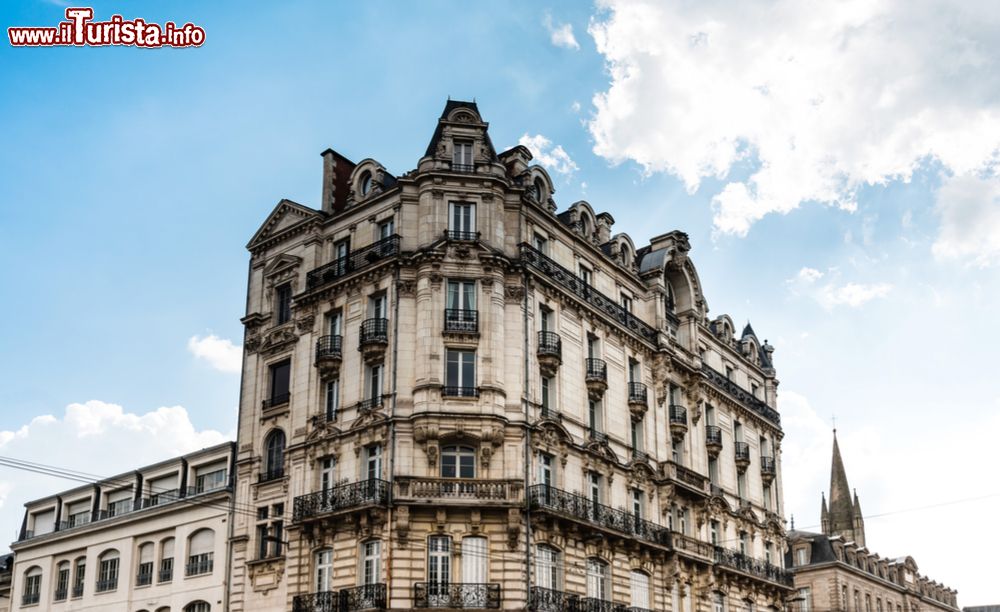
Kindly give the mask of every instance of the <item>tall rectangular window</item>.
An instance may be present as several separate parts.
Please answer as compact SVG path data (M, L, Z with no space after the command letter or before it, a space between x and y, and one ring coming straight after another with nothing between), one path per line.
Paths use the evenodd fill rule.
M452 395L469 396L473 395L472 391L476 386L475 363L475 352L464 350L450 350L446 351L446 367L445 386L448 387L447 392Z
M324 396L325 406L325 412L327 420L335 420L338 412L340 403L339 388L339 379L328 380L325 386L325 392Z
M287 322L291 319L292 288L290 283L285 283L275 288L275 300L276 324L280 325Z
M320 460L320 483L321 491L330 491L335 485L335 459L331 457L328 457Z
M538 586L545 589L553 590L557 590L559 585L558 577L559 559L559 554L557 550L545 544L540 544L536 546L536 581Z
M473 142L469 140L459 140L455 139L453 143L453 163L460 167L455 169L461 171L468 171L473 165Z
M544 413L548 413L553 407L554 381L555 380L550 377L541 376L541 405Z
M718 521L714 520L710 522L710 540L713 546L717 546L719 543L720 526Z
M446 309L470 310L476 310L476 283L473 281L449 280L447 286Z
M387 319L387 301L386 294L382 292L369 297L369 308L370 318L377 319Z
M709 457L708 462L708 467L710 483L715 485L719 485L719 476L718 463L717 459L713 457Z
M627 312L632 312L632 298L628 295L622 292L621 297L621 305L623 309Z
M382 475L382 448L380 444L374 444L366 447L365 451L366 459L366 475L367 479L381 479Z
M343 332L343 318L342 311L338 309L330 313L326 317L326 325L329 335L334 336L341 336Z
M738 496L742 499L746 498L746 472L742 472L737 474Z
M603 428L602 424L603 420L602 416L601 403L600 401L588 400L588 423L591 434L602 432Z
M641 571L632 570L630 576L631 604L633 608L644 610L651 609L650 596L650 580L649 575Z
M384 364L381 363L368 366L368 374L366 383L368 399L373 400L372 404L380 405L383 393L383 382Z
M798 589L798 596L800 607L800 612L811 612L812 605L811 598L811 591L809 587Z
M275 406L288 403L290 396L290 360L286 360L270 366L270 382L269 407Z
M459 202L452 202L449 206L449 232L452 239L467 239L474 238L476 230L475 209L475 205L471 203Z
M762 495L764 504L764 508L769 511L772 510L771 489L770 485L763 485L762 490Z
M747 532L741 531L739 534L739 549L741 554L745 555L749 555L749 540Z
M428 606L433 607L447 607L447 603L450 599L447 587L451 582L451 538L447 536L431 536L428 540L428 558L427 568L428 590Z
M391 218L385 221L384 221L379 224L378 239L381 240L389 238L394 234L394 222Z
M545 453L540 454L539 469L539 482L547 487L554 486L554 469L555 469L553 456Z
M637 488L633 488L631 491L632 511L634 518L638 519L642 519L643 515L643 495L641 490Z
M595 504L601 504L601 476L596 472L588 472L589 488L589 496L591 501Z
M380 582L381 562L381 541L375 540L367 542L362 545L362 551L363 555L362 562L362 584L365 585L375 584Z
M579 276L583 283L587 285L592 285L593 274L591 269L581 264L579 267Z
M548 255L548 242L546 238L536 232L533 236L533 244L534 248L543 254Z
M342 276L350 271L349 266L350 242L349 238L335 242L333 249L334 266L336 276Z

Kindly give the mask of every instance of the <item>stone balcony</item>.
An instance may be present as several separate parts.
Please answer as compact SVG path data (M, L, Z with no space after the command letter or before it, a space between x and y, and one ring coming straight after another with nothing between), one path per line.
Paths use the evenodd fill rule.
M519 479L503 479L499 480L450 478L427 478L403 476L396 476L395 481L394 501L403 502L454 505L480 505L484 504L511 506L523 504L523 481Z

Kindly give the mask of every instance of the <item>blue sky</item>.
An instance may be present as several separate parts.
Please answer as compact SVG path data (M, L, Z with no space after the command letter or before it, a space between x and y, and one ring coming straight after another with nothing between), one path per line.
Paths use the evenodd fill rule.
M801 528L817 523L819 492L828 485L831 416L836 416L849 476L869 514L987 495L994 497L870 521L868 542L884 555L913 554L927 575L960 589L960 604L989 603L1000 596L975 566L976 550L997 547L979 532L955 532L969 543L956 564L956 547L911 537L931 521L968 517L995 507L1000 476L967 469L977 461L998 465L986 449L1000 433L1000 390L991 371L999 335L993 317L1000 288L1000 209L995 168L1000 110L996 10L985 3L953 16L935 2L913 12L894 2L830 14L818 33L792 2L775 2L765 21L757 4L579 3L262 3L249 12L244 2L94 3L96 15L196 23L206 29L206 45L195 49L74 48L0 49L0 258L0 286L6 287L0 308L0 453L111 473L231 434L235 427L238 377L193 354L188 341L213 335L240 345L248 257L244 245L279 198L318 205L321 151L330 146L354 160L374 157L399 174L417 165L446 98L477 99L499 149L528 138L555 178L560 208L582 198L610 213L638 245L672 228L688 231L712 316L727 313L775 345L785 426L786 507ZM64 485L0 473L0 521L18 523L22 501ZM3 4L0 25L54 25L64 7L41 1ZM828 44L848 30L864 33L841 45ZM102 451L110 439L127 453Z

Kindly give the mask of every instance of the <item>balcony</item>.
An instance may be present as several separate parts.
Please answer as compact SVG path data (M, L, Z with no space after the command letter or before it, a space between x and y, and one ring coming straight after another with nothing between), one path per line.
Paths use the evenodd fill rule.
M414 584L413 598L414 608L438 608L461 609L473 608L480 609L499 609L501 604L500 583L432 583L422 582Z
M397 477L395 499L406 499L415 501L434 502L462 505L478 505L482 502L494 504L521 504L523 495L523 481L519 479L507 480Z
M750 464L750 452L748 443L738 441L734 443L734 457L737 468L740 472L744 472Z
M688 425L687 412L685 407L680 405L671 404L668 411L669 419L669 426L672 440L675 442L681 442L688 431Z
M584 597L577 600L575 608L575 612L624 612L627 608L622 604L615 603L607 600L591 597Z
M269 398L262 400L262 410L266 411L289 404L291 393L282 393L274 394Z
M773 481L776 475L776 466L774 457L768 456L760 456L760 462L761 476L764 483L769 484Z
M588 429L587 434L588 440L592 442L596 442L601 444L605 444L608 442L608 438L607 434L593 427Z
M761 560L755 559L738 551L716 546L714 550L714 560L716 565L735 570L752 576L770 581L790 588L793 583L791 574L783 569Z
M284 470L283 466L278 466L259 473L258 483L264 483L284 478Z
M23 606L35 605L39 603L40 599L40 592L29 592L23 594L21 601Z
M446 230L445 233L446 238L450 241L471 242L478 240L481 232L452 230Z
M351 612L363 610L384 610L387 606L387 591L385 583L374 583L356 587L332 591L320 592L304 595L296 596L293 600L292 612Z
M478 335L478 311L469 309L445 309L444 316L444 332L449 334L472 335Z
M555 376L561 363L561 338L557 333L546 331L539 331L538 336L537 355L539 366L543 376L550 377Z
M780 426L780 416L778 412L729 379L723 374L704 364L702 370L712 385L725 392L738 402L775 424Z
M195 561L186 564L185 571L185 576L194 576L206 574L211 574L214 566L213 559L203 559Z
M714 546L708 542L704 542L693 537L676 532L672 532L672 541L673 549L678 552L690 556L697 557L698 559L710 561L714 560Z
M380 262L400 254L400 236L392 235L368 246L352 252L346 256L312 270L307 274L306 283L306 291L315 289L358 271L368 268Z
M96 583L96 592L99 593L107 592L116 590L118 582L116 577L112 579L98 580Z
M636 448L632 448L631 451L632 460L634 461L645 462L647 463L651 461L649 454L645 452Z
M648 406L648 394L646 385L638 382L628 382L628 403L632 421L640 421L646 413Z
M338 335L329 335L320 337L317 341L315 353L315 364L322 380L334 378L338 375L342 360L342 336Z
M158 583L172 582L173 568L172 567L168 568L161 568L158 573Z
M528 609L537 612L568 612L576 610L579 596L561 591L540 587L532 586L529 593Z
M520 255L523 263L537 273L598 311L601 315L631 332L647 342L656 345L658 341L658 331L638 318L620 305L617 300L611 298L596 290L578 276L527 243L521 243L520 248Z
M451 171L458 173L475 173L475 164L466 164L454 162L451 165Z
M603 359L589 358L585 360L586 373L585 374L585 380L588 391L589 398L593 401L599 401L603 396L607 388L607 368L606 363Z
M153 575L152 571L144 573L138 573L136 576L136 586L147 586L152 584L153 579Z
M723 447L722 438L722 432L720 427L713 425L706 425L705 429L706 437L706 448L709 455L714 458L717 458Z
M68 588L57 588L54 592L54 598L53 596L54 601L63 601L67 599L68 595Z
M441 393L443 398L478 398L480 394L479 387L447 386L443 386Z
M374 410L381 408L383 404L383 397L381 395L374 397L359 401L355 406L355 407L359 414L365 414Z
M361 323L359 338L359 349L362 353L364 360L369 364L379 363L384 360L384 356L388 345L388 320L384 318L370 318Z
M667 461L662 464L663 476L673 484L683 490L701 497L707 497L709 493L708 484L708 478L700 474L689 468L671 461Z
M664 547L670 547L670 531L664 527L642 519L624 510L617 510L584 497L542 484L529 487L528 493L530 506L534 509L547 512L596 527L600 529L622 534L626 537L639 539Z
M361 481L338 486L330 489L296 497L293 503L293 522L300 522L320 518L324 516L367 506L383 506L387 504L389 499L389 482L379 479L369 479Z

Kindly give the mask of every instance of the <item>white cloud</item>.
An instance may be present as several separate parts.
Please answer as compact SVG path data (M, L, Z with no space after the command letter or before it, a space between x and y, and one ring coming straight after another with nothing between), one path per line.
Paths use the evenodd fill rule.
M931 249L937 258L945 260L962 260L979 267L985 267L1000 263L1000 179L971 176L948 177L936 196L936 210L940 218L939 234Z
M121 406L95 400L67 405L63 416L41 415L14 431L0 431L0 455L108 477L189 452L221 443L234 437L234 432L227 435L211 430L197 430L183 406L164 407L142 414L125 412ZM13 536L13 532L21 522L25 502L78 486L79 482L44 476L5 467L0 470L0 523L9 530L3 534Z
M830 310L838 306L846 306L857 308L874 299L883 298L887 296L893 288L891 284L882 282L868 284L852 282L839 283L840 273L835 269L829 270L825 273L811 267L803 267L794 277L786 281L794 295L807 295L817 301L823 308ZM824 283L818 282L824 278L828 280Z
M1000 62L1000 3L983 2L958 10L943 0L915 3L902 0L829 2L790 0L734 3L717 0L694 3L599 0L600 11L588 28L612 75L609 89L594 96L596 113L589 125L596 153L616 163L632 159L649 172L668 172L679 177L693 193L708 176L729 180L712 198L716 230L744 236L753 223L769 213L787 213L808 200L854 211L860 186L907 179L929 159L959 177L977 172L996 160L1000 133L1000 78L994 67Z
M580 46L574 35L572 25L568 23L556 25L553 20L551 14L546 13L543 20L543 24L550 35L550 41L554 46L575 50L580 49Z
M189 351L197 358L206 360L214 368L223 372L236 373L240 372L242 365L242 348L234 345L229 339L224 339L212 334L204 337L197 335L190 338L187 345Z
M569 175L576 171L578 167L561 145L555 145L547 138L540 134L532 136L525 134L519 140L519 144L528 148L537 162L558 174Z

